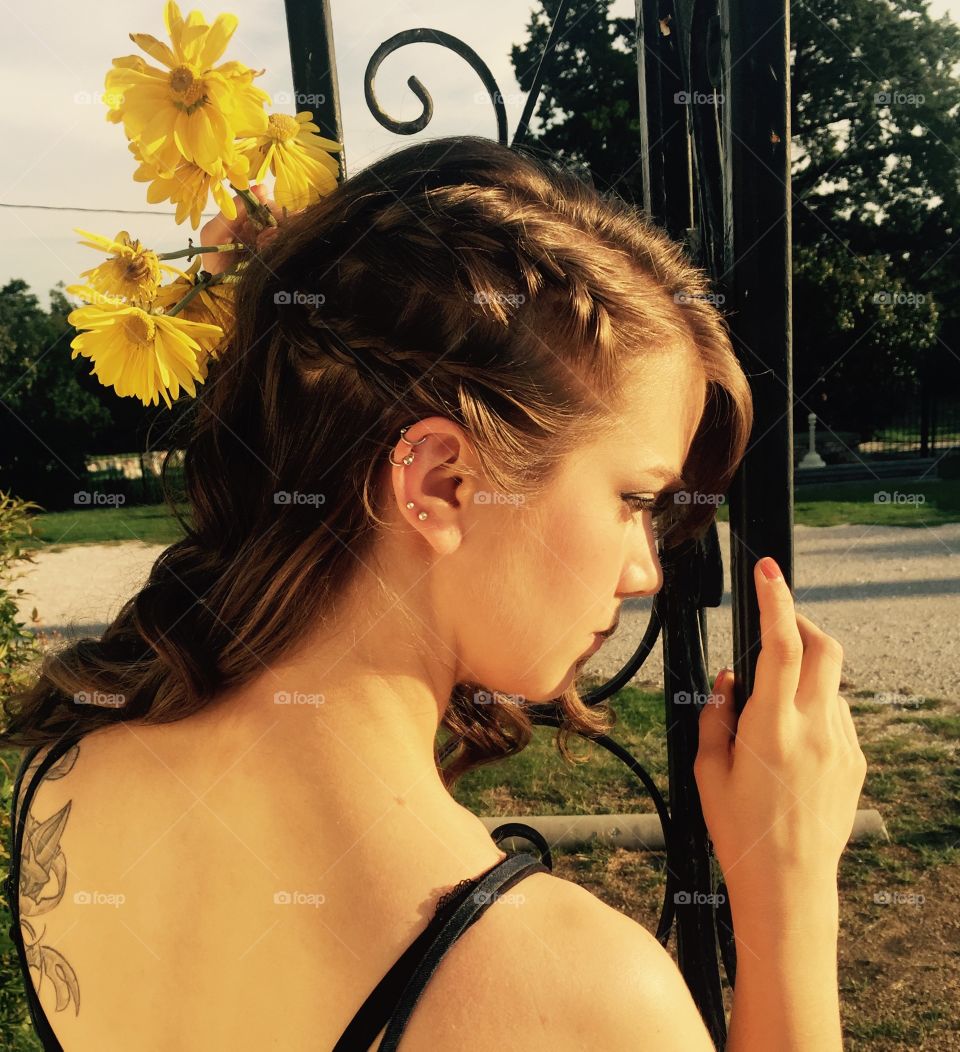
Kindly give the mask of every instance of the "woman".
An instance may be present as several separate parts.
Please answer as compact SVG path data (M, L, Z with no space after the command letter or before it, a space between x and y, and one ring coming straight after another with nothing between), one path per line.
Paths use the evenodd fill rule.
M26 798L18 898L44 1019L65 1049L357 1049L366 1047L429 1049L711 1049L705 1027L674 963L649 932L574 884L504 854L449 790L463 772L521 750L531 738L526 704L557 699L567 734L610 729L611 711L583 706L574 679L629 597L655 595L663 582L656 537L669 547L708 528L717 500L673 500L674 491L724 494L749 440L751 396L704 277L666 236L616 199L605 199L565 172L482 138L452 137L414 144L372 164L260 243L236 288L237 318L225 353L212 366L186 447L187 535L160 554L147 581L98 640L83 640L47 657L35 687L9 705L8 744L42 746L33 799ZM703 709L696 781L731 896L740 961L728 1049L840 1049L836 964L836 868L853 820L865 765L839 684L839 646L796 611L784 580L764 577L767 560L755 570L764 637L754 693L737 727L728 677ZM441 725L462 740L452 762L440 770L434 748ZM423 940L466 910L472 919L428 949ZM389 972L385 1001L366 999ZM221 219L215 240L237 236Z

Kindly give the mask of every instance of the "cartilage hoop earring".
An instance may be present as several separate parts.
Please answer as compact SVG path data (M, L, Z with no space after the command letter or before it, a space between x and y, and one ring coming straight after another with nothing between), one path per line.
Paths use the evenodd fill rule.
M413 425L408 425L400 429L400 437L409 445L416 446L425 441L428 436L425 435L415 442L412 442L405 438L405 432Z
M392 450L388 452L388 459L391 464L398 467L404 466L408 466L413 462L415 454L411 453L402 459L402 463L398 463L393 459ZM420 444L425 441L428 436L424 436L415 442L412 442L405 438L405 432L409 429L410 425L400 429L400 436L409 446L415 446ZM422 511L417 516L422 521L428 517L427 511ZM413 501L408 501L406 505L407 509L412 509L416 506Z

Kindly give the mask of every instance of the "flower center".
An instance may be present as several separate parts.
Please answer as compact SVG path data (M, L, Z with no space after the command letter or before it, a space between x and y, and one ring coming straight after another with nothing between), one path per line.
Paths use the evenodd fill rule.
M169 81L172 91L184 97L175 101L175 105L189 113L205 102L206 98L204 94L202 78L197 78L191 68L186 65L180 65L170 73Z
M284 142L296 138L301 126L294 118L286 114L274 113L269 115L267 134L278 141Z
M142 252L138 254L125 260L124 273L125 280L132 282L139 283L151 279L151 269L148 258Z
M124 330L131 343L138 345L152 342L155 334L155 323L145 311L135 308L125 319Z

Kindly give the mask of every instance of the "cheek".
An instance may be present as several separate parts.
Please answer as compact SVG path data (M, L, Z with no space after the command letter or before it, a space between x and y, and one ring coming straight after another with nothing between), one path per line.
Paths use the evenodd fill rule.
M541 648L553 649L557 658L576 656L591 642L591 633L608 625L616 603L615 596L621 574L625 539L630 526L611 509L607 506L579 504L565 508L562 514L554 514L543 526L537 552L530 563L528 608L536 620Z
M591 642L591 633L609 623L620 573L623 545L629 524L617 518L616 509L599 512L577 501L557 510L490 509L482 526L484 536L474 549L482 562L472 561L469 572L470 588L459 592L456 617L462 628L462 654L479 682L538 701L554 697L564 686L573 664Z
M613 508L598 502L595 508L582 505L567 510L564 515L555 517L544 533L544 555L552 567L552 582L576 604L583 605L585 594L588 602L604 601L607 611L619 575L624 543L630 525Z

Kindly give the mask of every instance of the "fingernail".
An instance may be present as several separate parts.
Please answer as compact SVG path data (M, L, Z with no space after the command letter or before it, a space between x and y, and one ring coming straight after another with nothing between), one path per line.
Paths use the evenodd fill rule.
M760 568L763 574L767 579L772 580L782 579L782 574L778 565L772 557L764 557L760 562Z
M732 674L733 670L728 667L724 667L719 672L715 680L714 687L715 692L719 690L725 679L728 674Z

